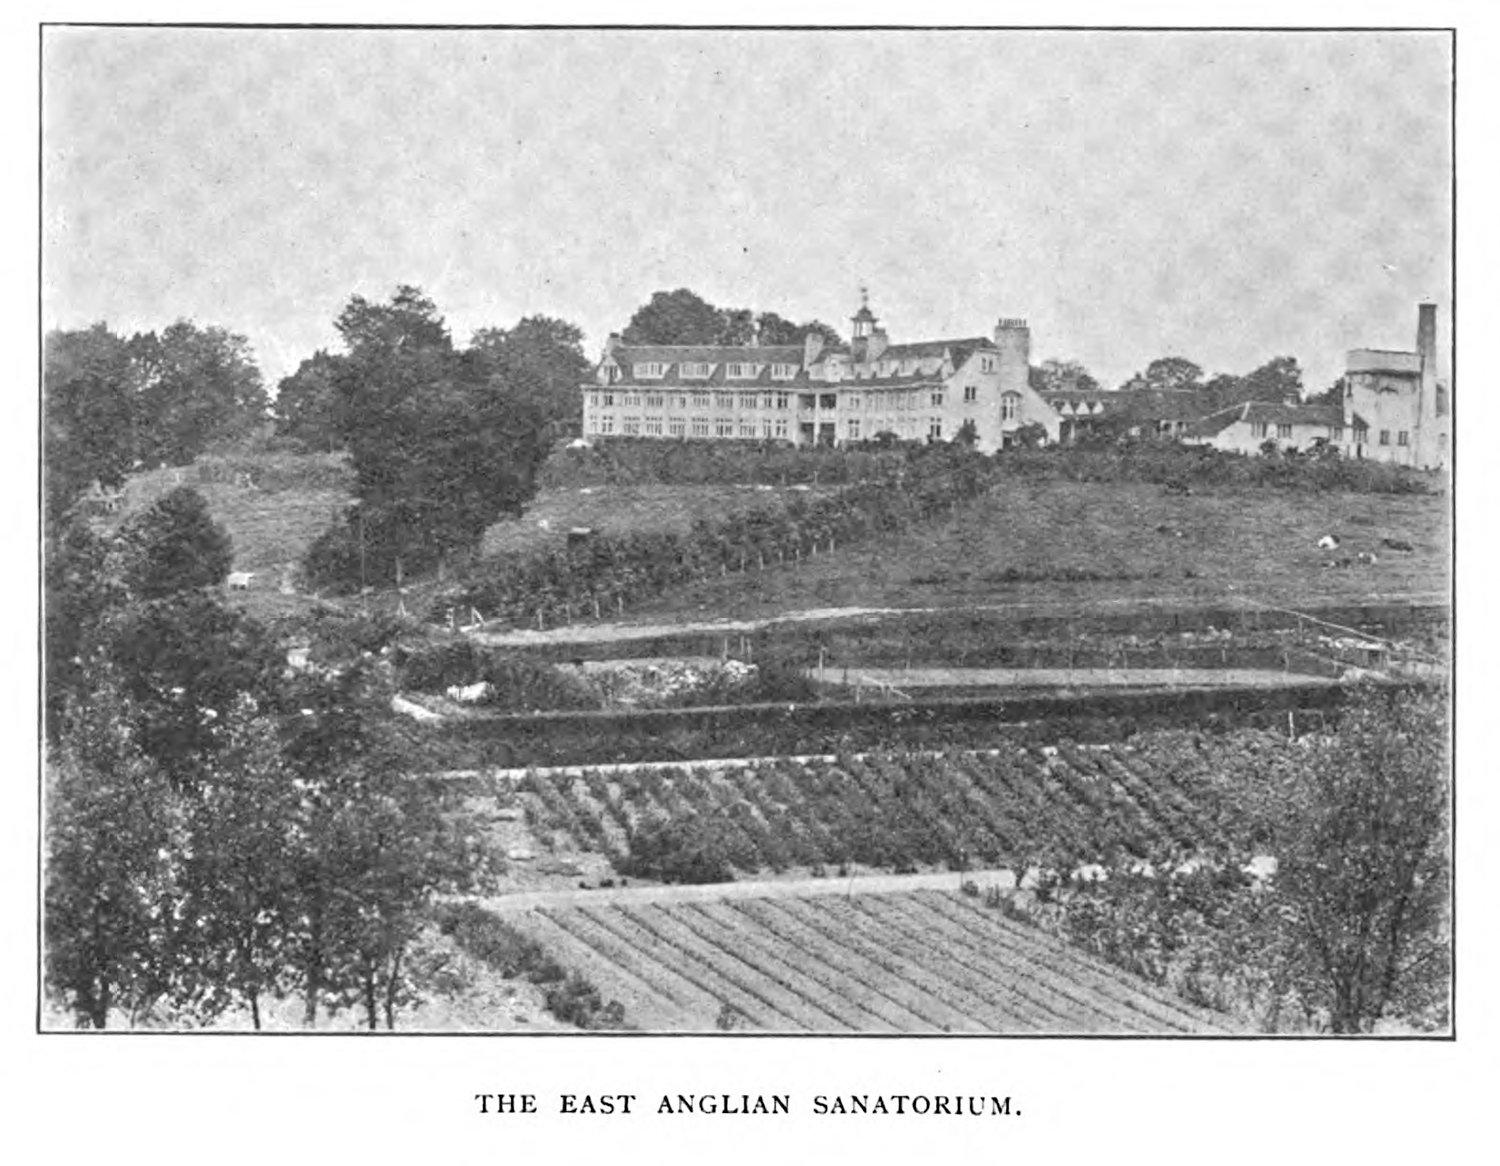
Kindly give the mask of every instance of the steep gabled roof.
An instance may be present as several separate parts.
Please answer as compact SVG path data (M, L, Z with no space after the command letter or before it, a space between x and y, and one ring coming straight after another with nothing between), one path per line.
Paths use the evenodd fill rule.
M1230 426L1243 420L1248 404L1242 403L1215 412L1199 419L1188 431L1188 436L1203 437L1214 437Z

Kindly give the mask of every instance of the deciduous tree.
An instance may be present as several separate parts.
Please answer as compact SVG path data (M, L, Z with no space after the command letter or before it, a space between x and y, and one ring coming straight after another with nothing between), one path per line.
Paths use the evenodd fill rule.
M266 422L268 401L247 339L218 326L203 326L181 319L160 333L137 334L129 342L130 356L142 383L139 406L141 457L149 464L186 465L211 445L243 438Z
M119 488L137 455L138 377L126 342L101 322L83 330L54 330L45 337L43 377L45 498L48 522L56 521L96 481L106 488Z
M309 449L332 451L343 447L347 439L345 418L336 382L344 357L319 350L313 356L302 361L295 373L281 380L273 407L278 435L296 440Z
M1072 360L1062 360L1050 358L1029 370L1029 381L1031 389L1040 392L1075 391L1098 391L1101 387L1097 381L1080 362Z
M171 490L143 512L127 522L120 533L126 556L126 584L138 599L155 600L179 592L222 584L232 565L232 545L225 529L214 521L200 492L186 485Z

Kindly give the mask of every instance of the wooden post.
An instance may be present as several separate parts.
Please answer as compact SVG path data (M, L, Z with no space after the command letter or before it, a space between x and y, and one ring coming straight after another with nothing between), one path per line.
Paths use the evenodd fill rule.
M596 620L601 618L599 599L596 594L593 598L593 602L594 616Z
M623 598L617 594L616 598L617 602L617 610L619 615L623 616Z

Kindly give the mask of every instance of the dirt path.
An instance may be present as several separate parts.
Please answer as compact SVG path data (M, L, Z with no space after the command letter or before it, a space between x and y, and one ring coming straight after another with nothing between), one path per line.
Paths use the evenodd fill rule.
M553 908L617 905L624 906L692 902L883 893L887 894L925 890L958 891L964 881L972 881L982 889L994 886L1007 890L1015 885L1015 873L1008 869L906 875L890 874L859 874L849 877L753 880L701 885L679 885L521 892L478 900L485 909L501 914Z

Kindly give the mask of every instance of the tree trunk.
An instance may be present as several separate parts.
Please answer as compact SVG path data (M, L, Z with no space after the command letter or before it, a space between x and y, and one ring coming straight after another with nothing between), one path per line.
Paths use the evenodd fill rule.
M372 1032L378 1030L378 1014L376 992L376 979L373 967L367 965L362 974L364 1000L367 1018L367 1029Z
M102 1030L106 1028L110 1001L110 990L108 981L101 975L98 980L97 990L92 995L89 1012L90 1016L90 1022L95 1029Z
M256 1031L261 1030L262 1026L260 1012L258 1004L258 992L252 989L249 993L249 1001L251 1010L253 1027Z
M403 953L403 949L398 947L392 954L390 972L387 980L384 1004L386 1027L388 1031L394 1030L395 1001L400 982L400 972Z
M310 940L309 953L305 969L305 994L304 1027L311 1028L316 1024L318 995L321 989L321 915L315 911L310 922Z

